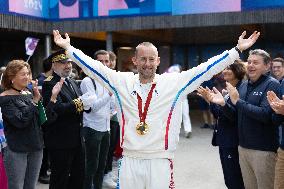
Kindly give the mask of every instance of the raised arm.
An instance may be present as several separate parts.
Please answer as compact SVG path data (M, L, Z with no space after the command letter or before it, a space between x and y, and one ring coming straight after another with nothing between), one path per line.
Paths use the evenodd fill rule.
M54 42L60 47L66 50L66 55L70 58L80 67L81 67L85 74L86 74L90 77L95 79L98 81L105 87L112 91L113 90L115 85L119 82L120 76L115 70L110 69L106 66L104 66L101 62L97 61L86 55L81 51L71 46L70 42L70 38L66 32L65 37L65 38L62 37L58 30L54 30L53 32L54 38Z
M191 69L187 71L181 72L180 77L178 82L182 85L182 89L185 89L185 94L189 93L195 90L202 83L210 79L231 64L233 64L235 60L239 58L239 53L247 49L253 45L259 37L260 33L255 31L250 37L246 38L245 39L246 32L243 32L241 36L239 37L238 41L237 46L228 51L224 51L222 54L215 56L211 58L206 62L201 64L198 66Z

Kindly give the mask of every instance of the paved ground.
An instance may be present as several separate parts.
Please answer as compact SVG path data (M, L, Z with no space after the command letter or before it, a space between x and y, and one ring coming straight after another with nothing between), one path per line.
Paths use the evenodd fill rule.
M184 138L182 134L181 135L179 145L175 156L174 163L174 167L175 171L174 175L176 187L176 189L224 189L226 188L224 184L222 171L218 154L218 148L211 146L212 129L199 129L200 123L199 112L190 112L193 126L193 131L192 135L190 139ZM48 189L47 185L38 184L37 189Z
M175 174L174 176L175 178L176 189L226 189L223 179L223 175L218 152L218 148L211 146L212 130L210 129L200 129L200 119L198 119L199 112L195 112L195 114L191 113L192 122L193 126L193 131L191 139L184 138L181 134L179 145L176 153L174 162Z

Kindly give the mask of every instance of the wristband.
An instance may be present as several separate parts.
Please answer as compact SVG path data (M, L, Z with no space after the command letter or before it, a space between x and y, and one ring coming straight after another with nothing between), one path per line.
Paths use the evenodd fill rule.
M241 50L236 46L234 47L236 51L240 54L243 52L239 51Z

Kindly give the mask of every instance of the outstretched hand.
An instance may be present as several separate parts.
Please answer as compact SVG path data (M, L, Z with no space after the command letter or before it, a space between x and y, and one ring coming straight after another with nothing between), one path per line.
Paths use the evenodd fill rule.
M241 52L251 47L256 41L259 37L260 36L260 32L254 31L254 32L250 37L246 39L244 38L246 34L246 31L244 31L241 35L238 40L238 44L237 47Z
M65 34L65 38L62 37L58 30L53 30L53 32L54 40L55 44L64 49L67 49L70 45L70 39L68 34L66 32Z

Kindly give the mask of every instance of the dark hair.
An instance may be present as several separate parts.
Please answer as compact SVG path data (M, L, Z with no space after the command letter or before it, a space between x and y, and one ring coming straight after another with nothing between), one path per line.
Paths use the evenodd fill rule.
M234 63L229 66L228 65L228 69L229 69L233 72L235 76L238 80L242 80L244 77L246 73L246 69L245 66L241 60L236 60Z
M254 49L256 50L251 50L249 51L249 55L258 55L262 57L263 59L264 64L266 64L266 65L270 63L271 62L271 58L269 54L270 53L268 53L265 51L261 49Z
M30 74L31 74L31 72L30 65L26 62L23 60L13 60L8 63L8 64L5 71L4 70L3 76L1 82L1 84L4 90L7 90L11 88L12 86L12 80L16 75L19 71L25 67L28 69Z
M284 66L284 59L279 57L278 58L274 58L272 61L272 63L275 62L279 62L283 65L281 66Z
M94 59L97 60L97 56L100 55L109 55L109 52L105 50L99 50L95 52L94 55Z
M52 66L52 63L49 58L45 58L43 61L43 70L45 73L51 70Z

